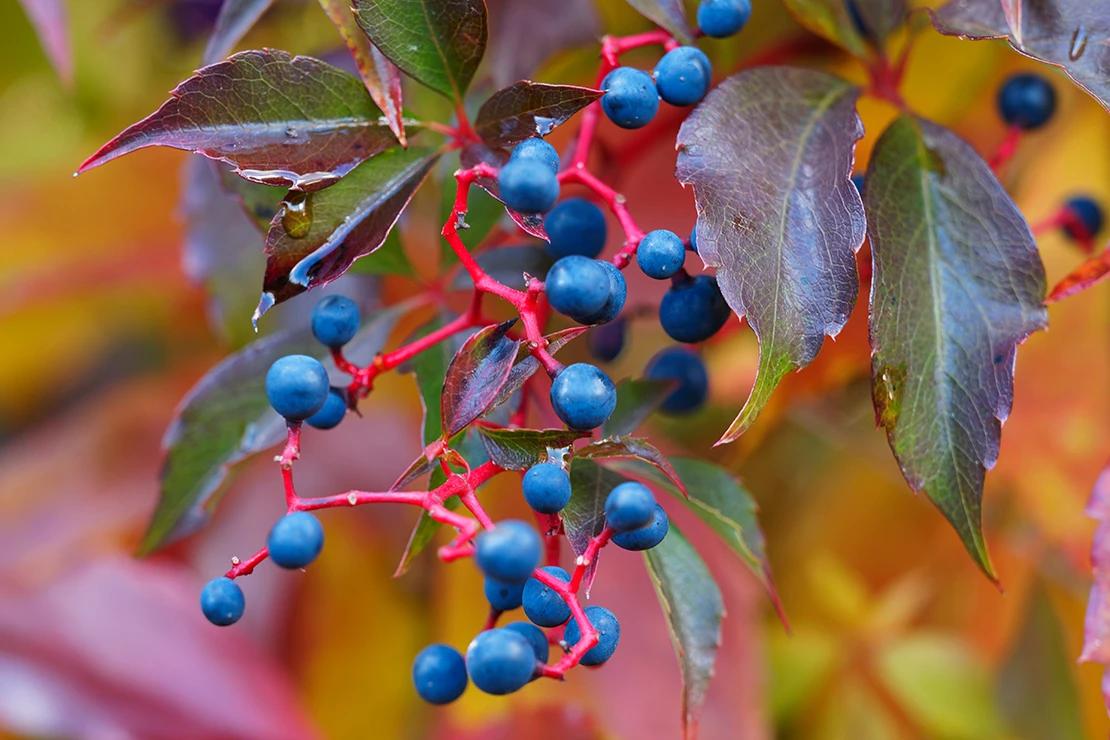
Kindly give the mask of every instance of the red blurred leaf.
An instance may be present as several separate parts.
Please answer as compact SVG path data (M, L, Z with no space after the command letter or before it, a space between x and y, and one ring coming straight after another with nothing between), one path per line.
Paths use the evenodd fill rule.
M1093 287L1110 275L1110 247L1099 254L1084 262L1066 276L1054 287L1045 300L1045 304L1051 304Z
M568 85L555 85L525 81L520 81L495 93L482 105L475 119L475 131L490 146L509 146L537 136L543 137L601 96L601 92L593 89Z
M73 84L73 59L69 31L68 16L63 0L19 0L37 35L42 48L58 76L65 85Z
M470 337L450 362L444 379L441 397L441 413L444 437L449 439L491 408L509 377L520 345L520 340L509 340L506 335L516 321L510 320L481 330Z
M240 40L255 24L272 4L274 0L224 0L214 27L203 54L202 61L203 65L210 65L226 57Z

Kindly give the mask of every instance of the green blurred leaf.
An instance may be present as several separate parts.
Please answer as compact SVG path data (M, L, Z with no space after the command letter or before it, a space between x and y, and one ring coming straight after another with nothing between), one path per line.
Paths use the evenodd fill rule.
M616 384L617 402L613 413L602 427L602 437L624 436L633 433L651 414L655 412L671 393L676 385L675 381L669 380L637 379L625 379Z
M494 429L479 427L478 432L491 460L500 467L512 470L526 470L539 463L547 461L549 449L561 449L571 446L575 440L589 436L590 432L577 432L572 430L552 429L543 430L525 429Z
M416 273L405 251L400 229L395 227L391 230L383 243L373 254L372 259L360 259L355 261L348 270L348 273L372 275L396 275L406 277L414 277Z
M817 697L833 673L841 656L841 651L835 635L802 626L790 634L775 630L769 633L770 679L768 683L771 715L776 724L784 724L787 720L804 715L803 709Z

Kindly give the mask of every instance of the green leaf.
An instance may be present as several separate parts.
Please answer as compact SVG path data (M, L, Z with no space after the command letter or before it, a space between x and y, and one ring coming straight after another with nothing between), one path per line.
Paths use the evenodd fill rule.
M396 147L363 163L335 185L317 193L291 192L283 202L281 213L275 218L267 235L267 265L263 287L264 292L255 316L255 321L273 305L338 278L359 258L371 254L379 248L413 195L437 160L438 153L428 149Z
M684 44L693 44L693 37L686 19L685 9L682 0L627 0L628 4L650 20L671 33L674 37Z
M488 411L507 381L521 344L520 340L509 340L506 335L515 323L515 319L487 327L473 334L453 357L447 370L441 395L441 414L444 437L450 438Z
M398 144L360 80L319 60L276 50L239 52L225 61L204 68L178 86L159 110L123 131L80 166L80 173L147 146L165 146L190 151L232 164L240 176L262 184L296 187L303 192L325 188L355 169L358 164Z
M555 128L569 120L573 115L601 97L602 91L577 86L545 84L522 80L493 94L481 107L475 119L475 132L488 144L495 147L510 146L529 138L546 136Z
M686 491L684 483L675 471L666 457L646 439L626 436L602 439L576 450L574 456L589 459L628 458L639 459L652 465L667 477L671 483L685 495Z
M675 381L669 380L639 379L624 379L616 385L617 399L615 410L608 420L603 424L601 433L603 437L621 436L633 433L651 414L655 412L671 393L676 385Z
M545 248L535 245L520 245L494 248L479 254L475 258L480 267L495 280L509 287L523 291L527 287L525 275L543 280L554 261ZM473 282L466 270L459 270L451 285L454 290L473 290Z
M527 429L495 429L479 427L478 431L490 459L500 467L512 470L526 470L539 463L548 461L548 449L558 450L571 446L575 440L590 436L588 432L580 432L558 429L539 430Z
M202 64L210 65L224 58L257 22L273 3L273 0L224 0L202 57Z
M354 0L354 9L359 24L376 47L404 72L425 85L462 105L465 93L483 56L488 36L486 8L483 0Z
M736 314L746 317L761 344L757 378L745 406L718 443L734 441L749 428L786 372L807 366L821 349L826 336L837 336L852 312L859 287L855 255L865 237L865 218L859 194L850 180L856 142L864 132L854 104L861 90L838 78L812 70L783 67L758 67L733 75L712 91L681 125L676 176L683 184L692 184L698 209L697 240L699 254L706 264L717 266L717 279L724 297Z
M161 496L139 551L145 555L201 529L217 505L231 467L285 440L286 423L269 405L265 392L265 374L271 364L283 355L300 353L318 356L331 371L335 371L328 354L307 329L277 333L261 339L230 356L210 370L185 396L162 441L165 457L161 474ZM407 301L370 315L347 349L348 358L357 363L368 363L384 345L397 319L415 306Z
M286 194L286 190L250 181L236 175L234 168L224 163L212 161L199 160L199 162L209 165L217 171L221 187L235 198L262 235L269 230L270 224L280 208L281 202Z
M377 275L394 275L406 277L414 277L416 273L405 251L399 228L395 228L390 231L382 245L375 251L372 259L364 259L356 260L347 271L352 274Z
M630 479L587 459L576 457L571 460L570 475L572 487L571 499L561 513L566 536L576 556L581 556L585 551L591 538L597 536L605 526L605 502L612 488ZM595 558L586 571L584 582L588 594L597 568L598 558Z
M848 51L860 59L869 59L871 52L860 30L853 21L845 0L783 0L784 4L798 22L807 29Z
M665 538L659 545L643 553L647 569L660 602L679 664L683 681L682 711L684 737L694 737L699 713L712 677L721 640L721 624L725 613L721 591L702 559L677 527L672 523Z
M971 146L941 125L903 115L881 136L872 156L865 190L873 268L871 300L872 394L878 423L883 427L906 480L914 491L924 491L953 525L974 561L990 578L995 579L982 531L981 502L985 474L997 461L1002 424L1011 410L1016 347L1032 332L1046 326L1044 270L1028 225L990 168Z

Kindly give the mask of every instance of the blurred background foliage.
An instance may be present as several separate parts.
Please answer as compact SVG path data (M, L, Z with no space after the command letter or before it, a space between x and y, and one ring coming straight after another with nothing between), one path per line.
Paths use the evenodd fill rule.
M243 583L250 606L240 628L210 629L195 605L201 583L258 544L283 507L278 473L264 458L244 467L210 529L164 553L138 562L130 557L156 501L160 438L180 397L206 369L246 340L261 273L260 241L214 257L236 264L206 284L189 281L182 268L185 238L215 217L218 203L182 208L185 154L152 149L73 180L75 166L117 131L153 110L198 63L217 0L86 0L69 2L76 77L68 89L54 75L16 1L6 0L0 14L0 438L0 724L7 737L140 738L571 738L676 737L679 726L679 673L650 584L636 556L607 556L594 593L621 617L625 632L617 658L600 671L574 671L565 685L542 681L506 700L471 692L450 709L428 709L409 687L410 658L429 640L464 646L486 616L479 575L468 563L445 567L424 556L404 578L391 579L414 515L388 507L323 515L330 544L308 574L278 574L266 566ZM911 496L873 419L869 397L865 299L847 327L808 370L788 378L755 428L734 446L709 450L751 387L758 347L749 331L737 327L707 346L713 402L694 419L656 423L651 432L666 450L712 456L737 471L760 502L771 561L794 632L786 634L754 580L698 522L673 512L719 578L728 610L722 651L700 728L704 738L1094 738L1110 733L1096 665L1078 665L1093 523L1082 515L1086 496L1110 452L1110 296L1104 286L1051 307L1051 331L1034 335L1019 352L1015 402L996 471L988 477L984 508L988 535L1005 594L980 575L943 519L926 500ZM1051 71L1060 97L1060 115L1043 131L1028 136L1002 178L1031 224L1051 216L1068 195L1082 192L1110 203L1110 116ZM307 496L387 486L419 445L419 402L410 376L387 375L344 431L325 438L309 429L298 475ZM1005 135L992 106L1000 79L1031 64L999 43L966 43L925 30L918 39L903 92L913 107L953 128L987 154ZM694 221L692 198L672 180L678 111L643 132L600 131L599 171L625 193L641 226L687 232ZM753 60L821 66L863 83L859 65L803 32L774 0L763 0L737 39L704 42L719 75ZM647 23L620 0L602 0L595 27L580 2L571 14L585 43L548 57L533 79L590 85L596 68L596 35L644 31ZM316 3L280 0L241 45L327 56L339 51L337 35ZM404 249L425 281L437 272L440 196L434 179L421 191L401 226ZM651 314L662 286L632 277L630 309L644 312L612 377L636 375L665 338ZM1083 258L1061 235L1047 232L1038 239L1051 285ZM530 46L526 28L498 35L499 49L474 100ZM339 287L394 301L416 289L413 280L361 277ZM868 133L857 151L861 167L894 109L866 98L860 106ZM484 496L494 517L525 514L517 486L497 480ZM447 116L439 99L410 84L405 102L420 117ZM303 319L309 297L267 315L265 328ZM631 54L626 63L650 68L654 56ZM425 316L419 314L396 329L402 338Z

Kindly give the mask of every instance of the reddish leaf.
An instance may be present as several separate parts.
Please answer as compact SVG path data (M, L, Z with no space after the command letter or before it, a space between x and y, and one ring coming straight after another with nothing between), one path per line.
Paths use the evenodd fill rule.
M479 163L485 163L499 168L508 162L510 154L505 149L493 148L481 144L464 147L460 152L460 162L463 168L470 168ZM538 238L549 241L543 225L543 215L525 215L507 208L507 212L516 224L527 233ZM474 182L500 202L498 183L492 178L480 177Z
M590 436L590 432L577 432L572 430L552 429L545 430L523 429L490 429L482 427L478 429L484 446L492 461L502 468L513 470L527 470L536 464L547 460L548 449L560 449L568 447L577 439Z
M588 88L566 85L555 85L525 81L520 81L495 93L482 105L475 119L475 131L490 147L509 146L537 136L543 137L601 96L602 92Z
M686 17L685 10L682 0L626 0L629 4L647 18L668 31L677 39L684 44L692 44L693 38Z
M585 446L575 451L575 457L589 459L626 458L635 458L651 464L666 476L684 495L688 495L685 485L666 457L644 438L627 436L603 439Z
M527 79L551 55L571 47L595 43L601 32L594 0L487 0L490 27L489 44L486 55L489 72L496 87L500 88L518 80Z
M441 396L441 412L444 436L449 439L491 408L509 377L521 340L509 340L506 335L516 321L510 320L481 330L470 337L448 365Z
M272 4L274 0L224 0L202 58L203 65L210 65L226 57L240 40L255 24Z
M67 86L71 84L73 77L73 59L69 31L68 15L63 0L19 0L35 31L43 50L61 81Z
M530 355L526 347L522 345L517 354L517 360L506 382L498 395L489 408L496 408L508 400L540 367L540 362ZM587 331L588 327L579 326L563 330L547 335L547 351L553 355L569 342Z
M1099 283L1108 276L1110 276L1110 247L1099 254L1085 261L1061 280L1052 290L1045 301L1046 305L1054 303L1088 289Z
M274 50L243 52L199 71L174 90L171 97L159 110L121 133L80 166L80 173L138 149L153 146L167 146L194 152L233 164L241 177L266 184L294 186L304 191L323 188L352 171L361 162L398 143L363 86L356 78L319 60Z
M403 118L401 77L399 69L371 44L368 38L358 25L349 0L318 0L339 32L354 60L357 68L373 100L383 112L390 128L402 146L407 146Z
M266 248L268 258L262 297L254 316L254 322L272 306L305 291L324 285L342 275L356 259L370 254L380 247L399 216L440 155L429 149L395 147L361 164L339 182L325 190L307 194L291 191L271 225Z

